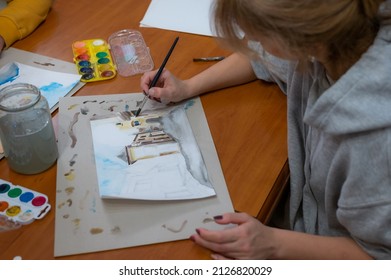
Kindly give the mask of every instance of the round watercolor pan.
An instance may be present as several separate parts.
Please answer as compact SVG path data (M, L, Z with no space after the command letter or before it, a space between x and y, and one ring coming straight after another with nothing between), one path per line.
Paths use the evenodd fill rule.
M106 52L98 52L96 55L96 56L98 59L107 57L108 55L108 53Z
M94 78L94 75L90 73L86 74L83 74L82 76L82 80L86 81L90 80Z
M79 67L89 67L91 66L91 62L87 60L81 60L78 64Z

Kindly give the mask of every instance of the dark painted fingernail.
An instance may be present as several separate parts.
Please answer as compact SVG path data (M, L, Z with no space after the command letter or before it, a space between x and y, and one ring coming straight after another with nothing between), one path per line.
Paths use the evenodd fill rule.
M196 229L197 234L200 235L200 230L198 229Z
M194 242L195 242L195 237L194 236L190 236L189 239Z
M213 217L216 221L217 220L223 219L223 216L222 215L218 215Z

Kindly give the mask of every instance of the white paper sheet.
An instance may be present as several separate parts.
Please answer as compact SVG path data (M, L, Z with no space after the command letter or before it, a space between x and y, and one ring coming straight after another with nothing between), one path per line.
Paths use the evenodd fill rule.
M39 68L26 65L16 62L12 62L3 66L0 70L0 89L12 84L19 83L26 83L31 84L37 87L48 102L50 110L55 107L59 101L59 98L67 95L79 82L81 76L77 74L64 73L41 69Z
M141 27L152 27L189 33L208 36L213 36L210 26L210 7L214 0L152 0L146 13L140 24Z

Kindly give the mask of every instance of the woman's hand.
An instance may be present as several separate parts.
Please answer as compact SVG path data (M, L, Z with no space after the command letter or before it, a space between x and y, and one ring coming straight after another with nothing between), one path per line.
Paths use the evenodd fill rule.
M238 85L252 81L256 79L255 72L254 74L249 58L239 53L235 53L196 75L185 80L179 79L173 75L166 69L164 69L155 87L149 89L149 85L150 85L157 72L157 70L145 73L141 78L141 88L150 98L165 104L172 102L177 102L197 96L205 93L224 88Z
M215 252L212 256L215 259L271 259L277 249L277 243L274 239L274 229L264 225L256 219L245 213L229 213L215 217L215 222L219 224L234 224L238 226L217 231L212 231L205 229L197 229L197 234L192 235L190 238L196 243Z
M148 89L151 82L155 76L157 72L157 70L145 73L141 78L141 87L145 94L149 94L150 99L154 99L155 100L167 104L173 102L178 102L190 97L189 93L189 89L185 81L180 80L170 73L170 70L164 69L155 87Z
M213 251L212 258L217 259L317 259L321 260L330 259L340 260L341 259L372 259L372 257L361 248L352 238L347 236L343 237L323 236L269 227L264 225L256 219L245 213L228 213L221 216L215 217L215 222L224 225L232 224L238 226L216 231L212 231L205 229L197 229L197 234L192 235L190 239L200 245Z

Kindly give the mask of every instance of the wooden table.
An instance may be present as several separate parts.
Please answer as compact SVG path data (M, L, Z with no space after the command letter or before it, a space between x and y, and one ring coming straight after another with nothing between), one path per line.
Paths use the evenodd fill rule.
M249 213L262 221L267 222L289 176L287 163L286 130L286 99L276 85L256 81L248 84L203 95L201 99L219 157L229 191L235 210ZM76 1L56 0L46 21L33 33L25 39L14 44L13 47L71 62L72 58L71 42L82 39L107 38L113 33L122 29L135 29L141 31L153 57L155 64L160 65L174 38L179 35L180 40L167 66L173 73L181 78L187 78L207 68L211 63L196 63L192 61L193 57L229 55L229 51L222 49L213 38L152 28L140 28L139 24L148 7L150 1L126 0L128 1L114 0ZM0 162L0 178L47 194L53 209L45 218L10 232L0 233L0 259L11 259L19 255L24 259L53 259L56 186L56 166L38 175L20 175L8 169L7 160L3 158ZM62 257L61 259L209 259L210 252L188 240L178 241L86 254ZM108 81L90 83L83 87L76 95L140 92L140 75L125 78L120 76Z

